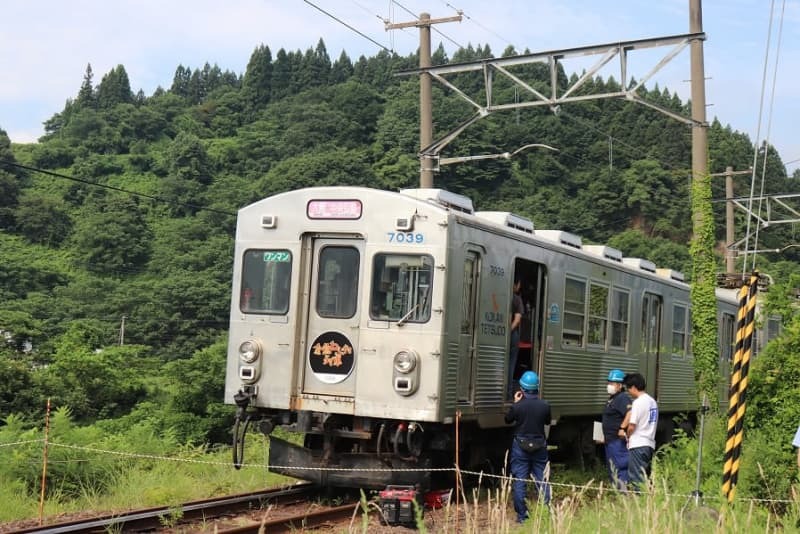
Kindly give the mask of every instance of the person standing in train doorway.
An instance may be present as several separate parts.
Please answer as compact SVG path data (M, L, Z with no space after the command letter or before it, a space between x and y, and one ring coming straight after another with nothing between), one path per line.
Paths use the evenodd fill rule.
M650 476L652 460L655 447L655 437L658 419L658 407L656 401L645 391L646 385L644 377L638 373L633 373L625 376L624 383L633 401L626 433L628 441L629 461L628 468L630 481L635 490L641 490L642 483Z
M549 504L551 496L550 486L548 482L548 456L545 427L551 423L551 411L549 403L539 398L539 377L534 371L525 371L519 381L521 390L515 393L513 402L505 416L506 423L514 423L514 428L510 454L510 468L513 478L512 487L514 508L517 515L517 521L522 524L528 517L526 498L527 483L532 475L536 484L538 499L545 504Z
M602 430L604 443L606 462L610 479L612 483L617 489L625 491L629 482L629 452L627 446L627 429L631 413L632 401L631 397L624 391L623 384L625 373L619 369L612 369L607 375L607 392L609 397L602 414Z
M507 398L511 400L514 396L513 392L514 384L514 376L518 359L520 338L520 327L524 310L524 306L521 295L521 279L516 278L513 285L513 291L511 303L510 320L510 349L509 353L508 386Z

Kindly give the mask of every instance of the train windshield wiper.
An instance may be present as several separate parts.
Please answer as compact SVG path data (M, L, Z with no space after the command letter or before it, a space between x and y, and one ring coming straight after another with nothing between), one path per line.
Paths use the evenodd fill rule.
M415 304L401 319L399 319L397 323L396 323L398 327L403 326L417 309L419 306L419 304Z

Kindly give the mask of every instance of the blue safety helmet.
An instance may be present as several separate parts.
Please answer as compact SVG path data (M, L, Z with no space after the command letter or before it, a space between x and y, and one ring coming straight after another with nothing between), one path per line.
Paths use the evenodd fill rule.
M520 387L525 391L533 391L538 390L539 386L539 377L536 372L530 371L526 371L522 376L519 381Z
M608 374L608 382L617 382L622 383L625 377L625 373L619 369L612 369Z

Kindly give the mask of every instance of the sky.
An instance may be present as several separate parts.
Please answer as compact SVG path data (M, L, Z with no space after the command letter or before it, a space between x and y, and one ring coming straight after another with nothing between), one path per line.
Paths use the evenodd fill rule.
M42 123L64 108L65 101L76 96L88 63L92 66L95 84L118 63L125 67L133 90L150 95L159 86L169 88L177 65L200 69L206 62L242 74L255 47L265 43L275 55L280 48L304 51L323 39L332 60L344 50L352 60L377 54L383 46L405 56L416 51L420 40L416 29L385 31L383 21L404 22L425 11L435 18L454 16L456 8L463 12L464 21L437 25L432 36L434 49L441 43L450 57L459 46L488 44L497 57L511 44L519 51L537 52L689 33L689 0L497 0L493 2L470 0L233 0L226 2L208 0L29 0L4 3L0 34L0 125L14 142L33 142L43 134ZM790 173L800 167L800 139L795 121L800 119L800 0L703 0L704 55L708 120L715 118L749 135L752 141L767 139L779 152ZM652 78L647 87L657 83L687 99L690 94L688 47ZM672 47L633 51L629 57L628 75L641 79ZM614 60L599 73L619 79L619 60ZM568 72L590 67L588 60L574 60L564 65ZM342 22L313 7L312 3Z

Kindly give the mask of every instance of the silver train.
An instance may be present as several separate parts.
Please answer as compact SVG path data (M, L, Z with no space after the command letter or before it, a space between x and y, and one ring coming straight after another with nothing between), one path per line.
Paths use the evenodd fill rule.
M525 310L516 377L529 368L541 376L541 394L552 406L551 444L580 453L592 449L592 426L606 402L605 376L611 368L642 372L661 409L660 433L671 436L674 415L698 411L691 352L691 314L689 290L682 274L601 245L584 245L578 236L558 231L534 229L530 220L506 212L475 212L469 198L437 189L411 189L399 193L352 187L328 187L297 190L264 199L238 211L225 400L238 406L233 462L239 463L249 423L269 435L277 426L298 434L298 439L269 438L271 470L326 485L376 488L391 484L419 484L425 488L433 482L427 468L454 465L457 421L459 462L466 468L501 469L510 431L503 418L507 405L510 307L514 280L521 280ZM735 335L736 291L717 289L721 370L726 373ZM720 398L728 396L723 382Z

